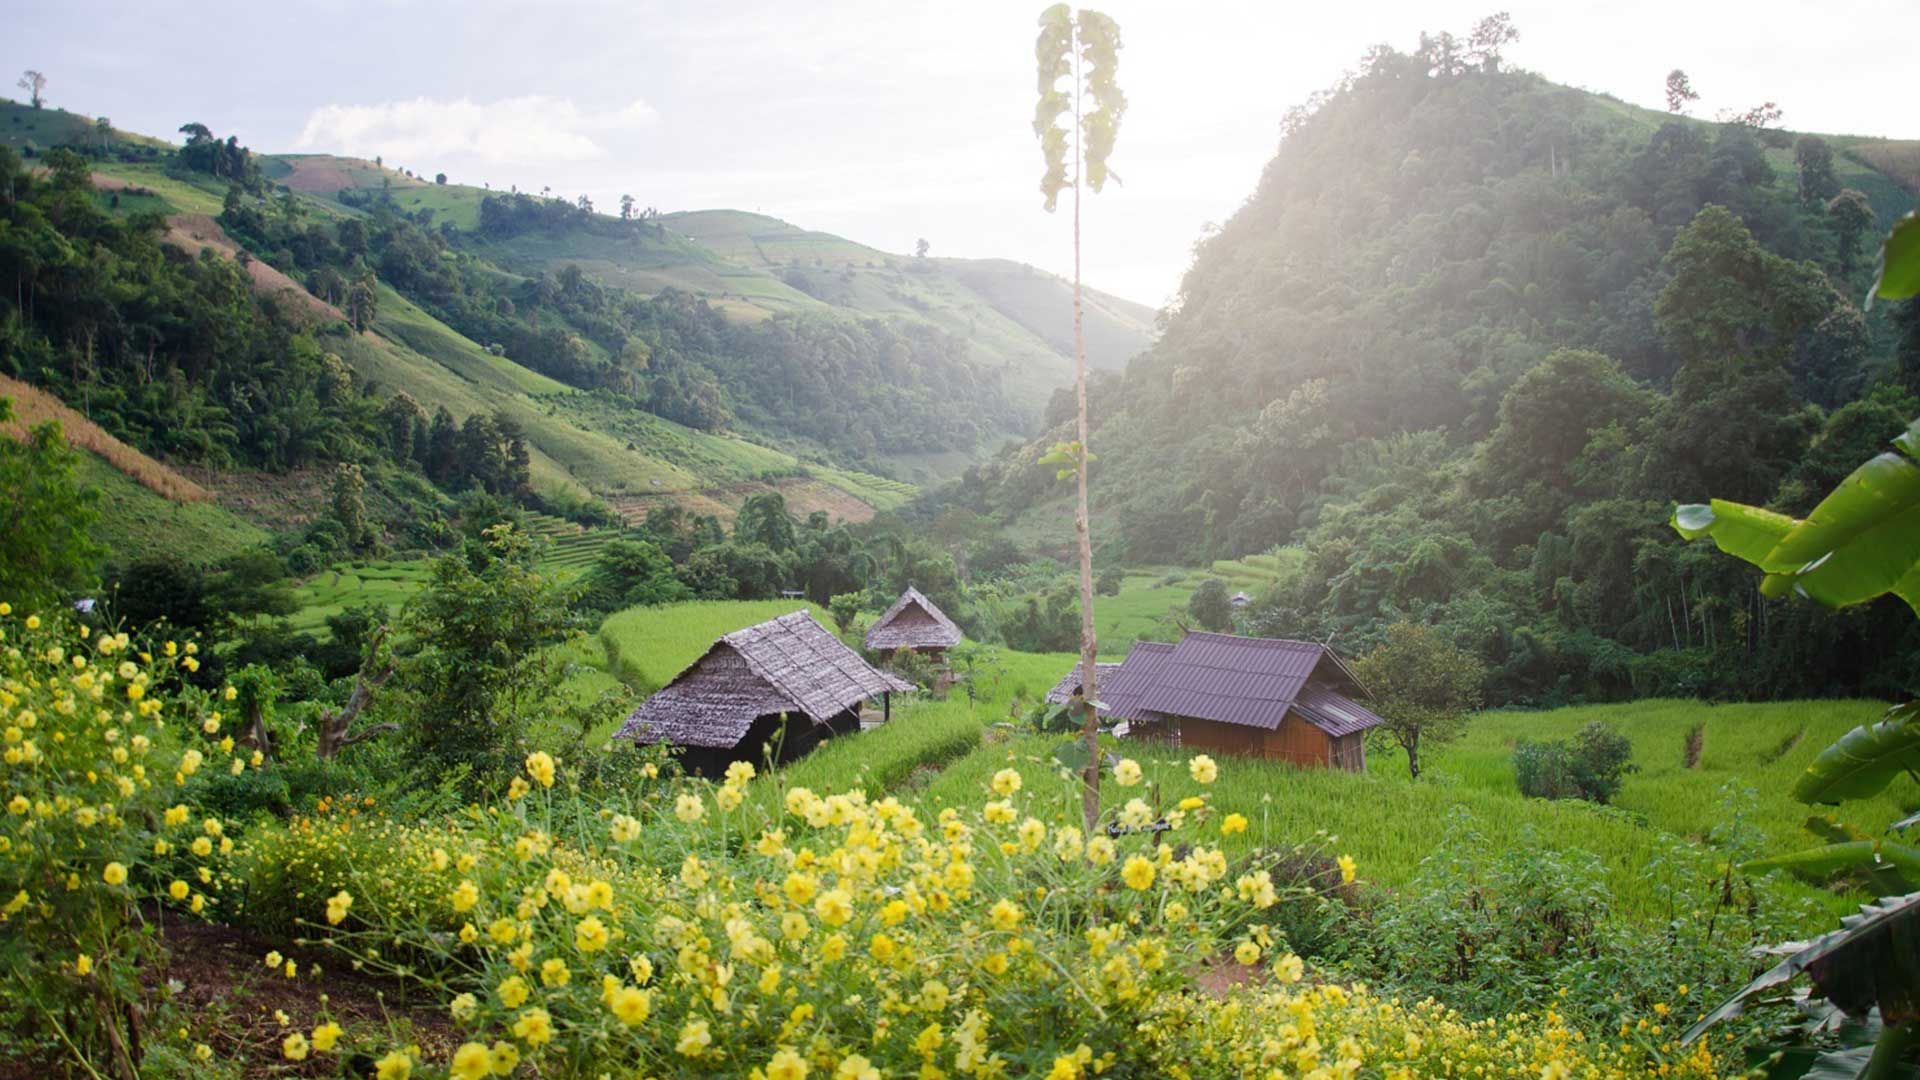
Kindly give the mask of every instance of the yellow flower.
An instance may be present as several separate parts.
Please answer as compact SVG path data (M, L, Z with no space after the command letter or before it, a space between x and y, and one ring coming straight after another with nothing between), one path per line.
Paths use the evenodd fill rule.
M496 989L497 996L507 1008L517 1008L526 1001L530 994L529 988L520 976L514 975L501 982Z
M412 1059L405 1051L395 1050L380 1058L376 1064L376 1080L410 1080L412 1065Z
M818 881L812 875L797 871L788 874L782 885L782 891L789 901L797 905L803 905L809 903L817 893Z
M624 814L617 814L612 819L610 825L610 834L615 843L626 844L631 842L639 837L641 830L640 822L634 817Z
M1350 856L1343 854L1337 860L1343 884L1350 884L1356 879L1356 864Z
M590 953L604 949L610 940L610 934L605 925L596 916L587 916L575 926L575 945L581 952Z
M535 751L525 759L526 773L544 788L550 788L554 785L556 769L554 759L545 751Z
M523 777L515 776L510 781L507 794L510 800L517 800L522 798L531 790L531 786Z
M313 1048L320 1052L331 1052L343 1034L343 1030L336 1022L328 1021L313 1029L311 1039Z
M213 1051L210 1045L203 1043L197 1043L192 1052L192 1056L195 1060L203 1063L211 1060L213 1056ZM388 1080L384 1076L378 1080Z
M1540 1075L1541 1080L1569 1080L1572 1074L1565 1064L1556 1059L1541 1068Z
M488 1059L490 1071L497 1076L510 1075L520 1062L520 1052L515 1044L502 1040L496 1040L489 1052Z
M470 880L463 880L452 892L450 897L453 910L457 913L469 911L477 904L479 897L478 887Z
M571 972L564 960L557 958L551 958L544 961L541 966L541 980L544 985L551 987L564 987L570 982Z
M75 961L75 971L78 976L83 977L87 976L93 971L93 959L87 954L83 953L78 955Z
M705 815L704 806L698 795L689 793L680 795L676 801L674 814L680 821L690 824L697 822Z
M353 902L353 897L345 890L341 890L327 901L326 917L329 924L337 925L343 922Z
M1248 820L1244 815L1237 813L1230 813L1222 820L1220 831L1222 835L1231 835L1245 831L1249 825Z
M282 1053L285 1058L292 1061L302 1061L309 1055L310 1046L307 1037L299 1032L294 1032L284 1038L282 1046Z
M1237 962L1243 965L1253 965L1259 961L1261 954L1261 947L1251 940L1242 942L1236 947L1234 955Z
M478 1001L472 993L463 992L455 997L450 1004L449 1011L454 1018L464 1021L469 1019L477 1013L478 1007Z
M450 1075L458 1080L482 1080L492 1071L488 1050L485 1045L475 1042L469 1042L462 1045L455 1051L450 1064Z
M1016 929L1024 918L1024 913L1019 906L1006 899L1001 899L992 906L989 915L992 925L998 930L1010 932Z
M814 905L816 914L825 925L836 927L844 925L851 920L853 912L851 895L845 889L835 888L821 895Z
M127 878L127 868L118 861L109 862L102 870L102 880L110 886L119 886L124 884Z
M1010 768L1004 768L993 775L991 782L991 788L997 794L1003 797L1011 796L1020 790L1022 786L1022 777L1017 770Z
M204 858L210 856L213 850L212 840L204 836L194 838L189 847L196 856Z
M852 1054L842 1060L834 1072L834 1080L880 1080L881 1072L873 1066L869 1059L859 1054Z
M646 1020L650 1014L651 1000L648 992L638 987L624 986L613 993L608 1005L615 1017L628 1026L636 1026Z
M775 1053L765 1069L766 1080L803 1080L809 1069L807 1061L791 1050L783 1048Z
M728 784L736 787L743 786L756 776L756 769L751 763L744 761L735 761L730 763L725 772L725 779Z
M708 1022L702 1019L689 1020L680 1032L676 1044L676 1052L688 1057L700 1057L713 1042Z
M1094 865L1105 865L1111 863L1116 856L1115 845L1111 838L1104 836L1097 836L1087 842L1086 851L1088 861Z
M1145 890L1153 884L1156 874L1156 869L1152 861L1140 856L1131 856L1122 869L1122 879L1129 888L1136 890Z
M550 1016L546 1010L536 1007L522 1012L516 1020L512 1028L514 1034L530 1046L537 1047L551 1041L553 1032Z
M1299 982L1304 974L1304 964L1300 957L1291 953L1286 953L1275 961L1273 970L1275 978L1282 984L1291 984Z
M1140 782L1143 776L1143 771L1138 763L1130 758L1124 758L1117 763L1114 769L1114 778L1117 784L1124 787L1134 786Z
M169 884L168 892L172 899L179 901L185 901L190 894L190 887L186 881L176 879Z
M1218 768L1216 762L1209 755L1201 754L1191 759L1189 763L1189 775L1197 782L1203 784L1212 784L1218 776Z

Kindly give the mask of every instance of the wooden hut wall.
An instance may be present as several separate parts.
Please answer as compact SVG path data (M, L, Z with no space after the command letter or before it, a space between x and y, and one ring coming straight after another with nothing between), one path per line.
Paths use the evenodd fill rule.
M1332 740L1332 766L1354 772L1365 772L1365 750L1364 733L1353 733Z
M1184 750L1254 756L1308 766L1327 766L1332 762L1333 742L1323 731L1290 712L1279 728L1273 731L1191 717L1179 717L1164 725L1152 725L1154 734L1170 726L1178 743ZM1143 730L1142 737L1154 737Z

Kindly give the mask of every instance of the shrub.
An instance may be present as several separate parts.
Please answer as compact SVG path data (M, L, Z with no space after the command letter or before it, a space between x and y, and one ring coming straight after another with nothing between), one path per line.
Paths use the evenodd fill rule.
M1537 1077L1712 1076L1716 1062L1705 1049L1681 1056L1654 1039L1586 1043L1555 1015L1468 1025L1440 1005L1405 1006L1333 985L1294 989L1303 966L1273 935L1266 915L1309 894L1278 887L1264 867L1228 864L1206 798L1180 811L1176 837L1127 829L1091 842L1059 817L1076 796L1071 777L1001 768L985 805L946 809L929 821L911 806L853 791L822 796L802 787L762 792L747 768L718 785L688 778L591 802L572 790L545 755L532 755L506 797L432 827L329 820L262 839L262 871L293 870L271 895L290 904L303 932L353 966L420 984L448 1002L460 1048L421 1065L476 1077L508 1058L552 1077L592 1076L640 1060L656 1075L899 1076L1047 1076L1241 1075L1241 1064L1279 1056L1304 1075ZM1195 973L1229 959L1268 984L1223 998L1193 991ZM343 1044L334 1052L412 1062L419 1049ZM1152 812L1142 804L1110 815L1126 822Z
M5 723L0 772L0 925L0 1030L57 1030L67 1051L91 1074L140 1075L141 1016L165 1005L162 989L142 982L142 973L156 958L156 939L143 924L143 910L174 908L198 914L220 905L232 841L221 818L188 806L180 789L200 770L246 771L210 695L181 683L199 667L197 646L167 642L142 651L125 634L92 636L66 616L15 616L7 603L0 603L0 719ZM44 1045L16 1048L34 1056L55 1051Z
M1518 788L1524 795L1548 799L1579 798L1607 805L1623 785L1625 776L1639 769L1631 762L1632 748L1630 740L1601 720L1593 720L1579 731L1571 745L1561 740L1542 742L1519 739L1513 757Z
M1109 565L1101 570L1096 581L1096 591L1099 595L1108 596L1117 596L1122 589L1126 575L1125 569L1117 565Z
M1232 608L1226 584L1218 578L1209 578L1198 586L1189 599L1188 612L1203 629L1214 631L1230 630L1232 618Z

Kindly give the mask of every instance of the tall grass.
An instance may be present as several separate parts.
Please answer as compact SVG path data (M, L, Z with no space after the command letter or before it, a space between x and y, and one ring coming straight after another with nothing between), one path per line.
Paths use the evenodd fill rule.
M1147 742L1108 741L1109 750L1138 759L1147 781L1125 793L1169 808L1188 795L1208 794L1216 805L1248 815L1249 830L1222 841L1230 855L1257 846L1291 846L1325 832L1337 838L1333 846L1358 860L1363 878L1388 889L1404 888L1418 873L1423 860L1442 851L1449 822L1457 817L1493 849L1522 845L1589 851L1600 859L1617 908L1636 918L1659 920L1687 915L1667 909L1669 892L1656 870L1673 843L1711 847L1716 828L1735 823L1757 828L1764 850L1790 850L1805 843L1796 833L1808 811L1773 780L1796 773L1827 738L1810 736L1785 759L1752 773L1733 763L1768 748L1772 732L1754 723L1739 741L1723 737L1724 765L1704 764L1700 775L1677 767L1634 774L1618 808L1522 798L1506 765L1487 765L1485 743L1498 743L1500 726L1524 724L1536 736L1571 734L1597 710L1580 708L1529 714L1496 714L1483 718L1484 732L1436 760L1430 774L1417 783L1408 778L1401 757L1371 754L1368 772L1357 774L1220 755L1220 780L1205 788L1187 776L1186 754ZM1009 765L1020 769L1032 789L1052 784L1060 796L1046 803L1056 824L1074 823L1078 812L1070 783L1054 783L1052 753L1067 737L989 733L977 749L949 765L914 797L926 812L984 801L992 774ZM1710 762L1716 721L1753 719L1743 711L1686 702L1656 702L1640 725L1667 724L1674 736L1660 745L1678 763L1684 729L1706 714ZM1805 905L1809 932L1854 909L1858 899L1781 878L1772 887L1788 900ZM1859 703L1806 703L1757 708L1780 715L1825 713L1829 730L1874 709ZM1729 778L1754 789L1751 796L1722 790ZM1605 710L1625 715L1635 706L1610 706Z

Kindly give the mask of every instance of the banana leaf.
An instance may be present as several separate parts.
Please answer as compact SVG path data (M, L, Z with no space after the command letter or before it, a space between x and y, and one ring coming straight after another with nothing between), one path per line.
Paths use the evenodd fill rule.
M1768 575L1761 585L1764 595L1780 596L1792 591L1832 608L1862 603L1889 592L1901 597L1920 614L1920 467L1911 455L1920 452L1920 434L1913 427L1895 442L1903 453L1884 452L1858 467L1802 521L1752 506L1719 500L1677 507L1670 524L1688 540L1708 535L1725 552L1757 566Z
M1920 891L1863 905L1860 912L1844 919L1840 928L1806 943L1693 1025L1681 1039L1689 1043L1716 1023L1741 1013L1751 999L1804 973L1811 977L1815 990L1851 1016L1862 1016L1877 1005L1885 1023L1898 1024L1920 1018Z
M1752 860L1741 865L1743 871L1756 874L1776 870L1784 870L1799 876L1819 881L1844 873L1858 878L1879 896L1900 895L1914 890L1913 880L1920 880L1920 848L1868 839L1856 839L1833 843L1785 855Z
M1874 298L1904 299L1920 293L1920 216L1910 212L1897 222L1883 244L1882 265L1866 299L1865 308L1870 311Z
M1792 795L1801 802L1831 804L1848 799L1869 797L1881 791L1899 774L1920 771L1920 724L1914 723L1913 702L1892 708L1883 721L1854 729L1820 752L1796 782Z

